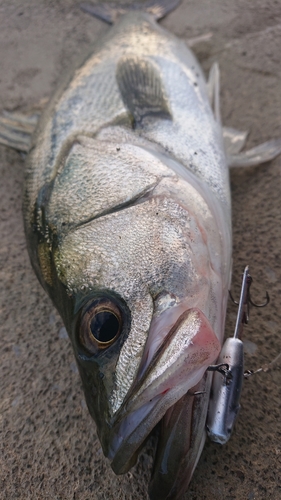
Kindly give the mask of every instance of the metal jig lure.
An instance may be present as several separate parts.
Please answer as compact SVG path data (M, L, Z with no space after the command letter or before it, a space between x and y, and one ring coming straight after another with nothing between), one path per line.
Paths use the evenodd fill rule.
M207 422L207 431L209 438L213 441L224 445L230 438L240 407L240 399L244 374L244 352L243 343L241 337L243 326L248 323L250 306L259 307L265 307L269 302L269 296L266 291L266 301L262 304L257 304L253 302L250 293L250 287L252 283L252 278L249 273L249 266L246 266L243 275L239 302L235 301L230 293L231 300L238 306L238 311L234 333L233 337L226 339L218 359L218 364L209 366L208 370L214 372L211 396L209 406Z

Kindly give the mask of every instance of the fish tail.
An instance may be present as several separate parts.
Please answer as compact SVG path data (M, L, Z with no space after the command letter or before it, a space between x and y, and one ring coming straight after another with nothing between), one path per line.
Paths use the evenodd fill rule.
M182 0L147 0L141 3L136 2L136 3L120 5L112 3L108 4L93 4L84 2L80 4L81 10L102 20L110 24L114 24L119 15L122 15L129 11L143 11L148 13L153 16L156 21L160 20L173 10L180 4Z

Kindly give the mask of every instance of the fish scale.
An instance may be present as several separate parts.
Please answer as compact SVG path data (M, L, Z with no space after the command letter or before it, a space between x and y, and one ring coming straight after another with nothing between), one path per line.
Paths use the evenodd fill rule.
M126 472L134 465L141 447L152 430L161 422L161 427L149 491L150 499L180 499L189 483L204 445L212 374L223 340L227 300L231 274L231 216L228 166L254 165L274 158L281 150L280 139L273 140L240 154L248 133L229 128L224 131L219 118L219 67L214 63L207 83L196 58L182 41L159 26L155 21L176 6L177 1L149 0L142 5L148 13L138 11L139 6L134 3L135 12L127 12L125 7L105 5L83 6L85 10L115 24L64 77L40 119L32 140L30 136L39 114L29 116L7 113L0 120L0 142L29 153L26 161L24 205L24 221L30 259L38 278L59 311L71 340L89 411L95 421L103 450L117 475ZM231 419L232 390L221 392L221 372L216 374L209 411L208 434L217 438L227 419L221 418L221 406ZM238 368L239 381L243 374L234 361L233 374ZM229 427L219 439L229 439Z

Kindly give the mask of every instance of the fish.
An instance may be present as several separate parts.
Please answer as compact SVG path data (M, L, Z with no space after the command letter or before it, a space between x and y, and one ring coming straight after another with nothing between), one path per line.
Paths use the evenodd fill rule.
M159 10L121 12L108 6L99 6L100 16L114 21L114 26L92 47L81 62L65 76L40 119L30 145L22 132L19 148L28 151L25 170L24 221L30 259L39 280L61 315L69 335L82 382L89 411L95 421L103 450L116 474L125 473L134 465L143 443L157 425L159 436L149 494L151 499L181 498L190 481L204 445L212 375L207 369L218 357L223 342L228 292L230 287L232 260L231 225L231 205L228 166L257 163L277 153L277 145L272 142L241 154L247 134L222 128L219 110L219 70L214 64L207 82L193 53L183 42L157 24L156 19L167 13L167 3ZM6 124L14 119L6 115Z

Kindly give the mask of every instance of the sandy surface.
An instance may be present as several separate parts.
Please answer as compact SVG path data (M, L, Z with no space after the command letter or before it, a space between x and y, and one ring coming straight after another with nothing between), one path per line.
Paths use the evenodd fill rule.
M1 234L0 246L1 376L1 430L0 499L145 499L152 460L152 443L142 455L136 467L124 477L115 477L103 456L95 432L95 427L87 411L74 359L61 320L33 274L27 254L22 222L21 203L23 165L19 154L0 146ZM199 45L194 49L206 72L215 59L220 63L222 84L222 116L225 124L250 131L247 147L281 135L281 2L272 0L196 0L184 0L181 6L162 23L184 40L211 31L213 36L210 42ZM33 104L51 94L61 74L73 59L109 27L79 11L73 0L11 0L0 4L0 109L18 110ZM281 499L281 426L280 405L281 365L274 370L260 374L245 382L240 416L232 439L223 449L208 441L185 499L252 500ZM280 157L273 162L249 170L237 169L231 176L233 200L234 250L234 272L233 289L238 295L240 276L243 266L249 262L254 279L253 295L256 300L262 300L266 289L272 298L270 304L265 310L253 310L246 337L257 346L256 353L246 356L246 367L254 369L272 360L281 350L280 326L281 322L281 265L280 260L281 214L280 177L281 161ZM231 335L235 318L235 307L230 304L226 334Z

